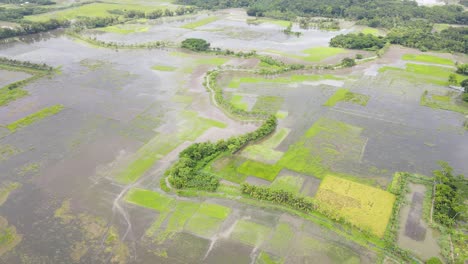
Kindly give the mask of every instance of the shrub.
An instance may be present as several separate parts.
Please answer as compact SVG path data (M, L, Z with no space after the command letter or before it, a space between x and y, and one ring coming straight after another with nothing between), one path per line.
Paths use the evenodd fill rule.
M354 59L350 58L344 58L341 63L342 66L345 67L351 67L355 65L356 65L356 63Z
M443 264L443 263L440 259L436 257L433 257L429 259L424 263L429 264Z

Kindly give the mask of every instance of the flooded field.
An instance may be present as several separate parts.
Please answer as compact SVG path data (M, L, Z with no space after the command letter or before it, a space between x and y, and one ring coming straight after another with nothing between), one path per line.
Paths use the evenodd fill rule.
M218 157L203 169L223 179L224 188L245 182L285 190L310 197L316 197L323 179L331 174L379 188L382 194L397 170L430 175L439 160L447 160L457 172L468 172L468 137L462 125L465 117L461 112L444 110L421 105L421 96L425 91L444 92L447 88L434 80L430 83L409 78L396 68L402 69L409 63L401 57L415 50L393 47L382 58L362 63L351 69L309 70L265 76L248 71L261 64L257 59L188 52L171 46L159 49L112 49L96 47L58 31L0 45L0 55L12 59L44 63L60 69L55 75L36 80L23 87L30 94L0 107L0 177L3 201L0 206L0 230L9 237L0 241L0 260L5 263L375 263L379 257L372 246L356 243L329 229L327 224L340 231L341 225L330 222L320 224L286 212L245 202L235 190L224 198L184 197L164 193L160 187L160 179L182 150L194 142L214 141L256 130L258 122L235 120L215 106L204 84L207 71L221 68L218 83L231 104L244 110L261 110L279 116L279 126L272 136L235 154ZM334 36L355 30L351 26L338 31L302 30L302 37L288 36L281 31L288 25L281 21L248 22L244 11L234 9L222 11L162 19L105 31L90 30L85 34L106 42L139 43L161 40L178 43L187 38L203 38L218 48L247 51L254 50L290 61L308 64L332 64L358 52L328 48L328 42ZM435 237L421 219L421 186L411 185L410 203L401 212L399 245L422 255L436 250ZM0 87L31 77L27 73L0 69ZM43 115L41 110L60 105L59 111ZM360 52L368 57L373 54Z

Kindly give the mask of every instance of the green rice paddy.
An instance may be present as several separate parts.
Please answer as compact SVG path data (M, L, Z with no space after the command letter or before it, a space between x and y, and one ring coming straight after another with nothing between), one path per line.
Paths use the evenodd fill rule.
M468 103L461 100L456 100L459 93L455 92L449 92L445 94L447 95L442 95L434 93L430 93L426 91L421 95L420 105L430 107L434 109L439 109L457 112L467 115L468 113Z
M293 75L289 77L282 77L271 79L272 78L256 77L244 77L236 78L232 79L228 86L230 88L237 88L243 83L251 83L249 84L258 83L270 83L285 84L298 83L308 81L332 80L342 80L342 78L329 74L323 75Z
M225 128L226 124L218 121L198 116L197 112L185 111L180 114L181 123L180 121L177 125L179 128L175 134L160 134L156 136L147 143L136 152L131 162L116 174L117 181L124 183L130 183L135 181L151 168L158 160L169 153L179 145L186 141L193 141L205 132L209 128L214 127Z
M366 27L362 29L361 32L362 33L367 35L368 34L374 35L377 36L379 35L379 30L375 28Z
M174 199L166 196L157 192L152 191L139 188L132 188L127 194L124 198L126 202L134 204L161 212L169 210L171 205L174 203Z
M163 71L170 72L174 71L178 68L175 67L163 65L156 65L152 67L151 68L151 69L159 71Z
M430 63L436 64L449 65L454 65L454 62L450 59L445 58L432 55L422 54L418 55L414 54L404 54L402 58L403 60L410 61L414 61Z
M165 8L167 7L148 6L130 3L126 4L108 3L90 3L92 4L87 4L58 11L36 15L26 16L25 19L32 21L45 21L53 18L58 19L64 19L71 20L76 18L80 16L95 17L107 17L111 15L109 12L111 10L127 10L148 11Z
M146 32L148 31L150 27L149 26L134 24L124 24L120 25L115 25L97 29L100 31L111 33L122 34L124 35L133 33L137 33Z
M206 237L210 237L216 233L224 220L230 215L231 209L227 207L215 204L207 203L203 203L198 210L188 222L185 228L188 231L198 235Z
M275 189L287 191L293 193L299 193L304 183L304 178L297 176L285 175L277 177L270 186L273 189Z
M12 132L14 132L25 127L41 120L47 117L54 115L58 113L64 109L64 105L54 105L40 110L37 112L27 116L7 125L6 124L6 128L10 130Z
M254 176L258 178L264 179L268 181L273 181L281 169L281 166L268 164L256 161L250 160L248 160L242 164L238 169L239 172L245 175L252 176Z
M459 83L464 79L464 76L455 73L455 70L447 67L442 67L438 66L428 65L415 64L407 63L405 69L398 68L389 66L385 66L379 69L380 74L388 71L398 75L398 77L402 77L407 79L410 81L428 83L444 86L448 85L448 79L450 74L455 74L457 79Z
M341 88L336 91L324 104L324 106L334 106L339 102L349 102L357 104L364 106L366 106L369 99L370 98L366 95L351 92L347 89L345 89Z
M258 144L251 145L247 147L242 151L241 155L246 158L262 162L276 162L282 157L283 153L274 149L286 138L290 131L290 130L286 128L282 128L277 131L270 137L264 141Z
M270 227L259 224L251 221L245 220L239 220L236 225L231 235L231 238L239 241L248 245L255 246L259 246L264 243L264 242L269 236L272 231Z
M216 16L212 16L186 24L180 27L187 29L195 29L199 27L203 26L218 20L220 18Z
M248 105L247 103L243 101L243 96L238 94L233 94L231 98L230 103L235 108L247 111L248 109Z
M295 233L294 229L288 223L284 222L279 222L276 227L271 238L267 242L266 247L270 252L274 252L280 255L285 255L288 251L291 246Z
M302 51L305 54L307 54L307 56L303 58L305 61L314 62L318 62L330 57L331 57L344 53L346 53L346 50L341 48L327 47L315 47L317 48L313 48Z
M272 114L277 113L283 104L285 98L273 96L259 96L255 104L252 108L252 111L259 111L268 113Z

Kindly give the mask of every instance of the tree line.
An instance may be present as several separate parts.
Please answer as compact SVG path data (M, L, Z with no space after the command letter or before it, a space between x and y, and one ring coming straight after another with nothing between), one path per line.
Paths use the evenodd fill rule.
M222 0L177 0L177 3L187 5L197 6L206 9L218 9L238 7L246 8L249 16L264 16L282 19L294 19L298 16L307 17L311 17L315 16L337 18L347 18L359 20L369 25L387 27L393 27L398 20L403 21L407 21L415 19L424 19L434 23L468 24L468 13L464 10L462 6L454 5L435 6L431 7L424 6L420 6L414 1L386 0L359 1L351 0L277 0L273 1L265 0L232 0L228 1Z
M330 46L335 47L339 47L353 49L378 50L384 47L385 43L397 44L408 47L420 49L422 51L432 50L453 52L468 53L468 28L462 28L450 27L439 32L432 32L432 26L426 25L419 25L421 26L409 27L397 27L392 29L385 37L362 33L356 34L352 33L344 35L339 35L331 39Z
M211 174L201 171L202 168L221 154L225 152L235 153L247 144L265 137L273 133L276 128L277 122L275 117L271 116L255 131L239 136L230 138L226 140L220 140L215 143L210 142L198 143L193 144L181 152L178 160L166 173L169 177L169 182L174 188L179 189L193 188L198 190L215 191L219 185L219 178Z

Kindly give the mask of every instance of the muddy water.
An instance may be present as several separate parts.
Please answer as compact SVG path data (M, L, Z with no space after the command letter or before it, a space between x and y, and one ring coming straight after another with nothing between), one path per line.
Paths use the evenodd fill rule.
M431 257L436 256L440 257L440 248L437 242L438 235L435 230L431 229L425 221L422 214L424 196L426 189L424 185L409 183L410 192L407 195L408 204L403 207L400 212L400 224L401 222L398 238L398 243L402 248L407 249L413 252L418 256L424 259L428 259Z
M296 27L292 30L303 32L301 37L289 36L283 33L284 27L270 23L263 23L258 25L248 24L246 21L253 18L247 16L244 10L238 9L230 9L212 13L189 16L185 18L164 18L157 21L157 25L152 26L147 32L135 33L124 35L113 33L91 32L89 33L101 40L128 43L132 43L164 40L165 41L180 42L187 38L201 38L210 42L212 47L235 50L274 50L292 54L303 55L301 51L309 48L321 46L327 46L331 38L337 35L346 33L351 30L345 29L338 31L302 30ZM220 19L213 22L199 27L194 30L190 29L180 28L185 24L205 18L210 16L216 16Z

